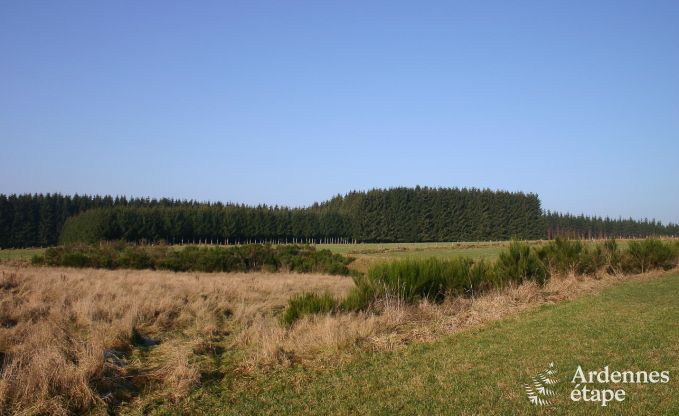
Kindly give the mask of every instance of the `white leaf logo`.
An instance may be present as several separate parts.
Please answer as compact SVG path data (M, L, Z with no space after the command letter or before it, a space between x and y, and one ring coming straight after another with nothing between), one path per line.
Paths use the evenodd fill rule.
M524 388L529 401L536 406L549 406L553 403L549 399L557 394L550 388L547 386L553 386L561 381L557 378L557 371L553 362L549 364L547 369L539 373L533 378L531 384L524 384Z

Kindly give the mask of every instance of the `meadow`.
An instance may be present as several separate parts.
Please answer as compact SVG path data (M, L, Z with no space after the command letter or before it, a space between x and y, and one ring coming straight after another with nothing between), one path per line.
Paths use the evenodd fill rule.
M455 276L476 264L513 263L509 243L479 243L322 246L338 254L383 259L361 276L386 285L358 308L342 309L317 304L286 321L293 301L310 293L332 300L352 299L358 277L266 271L243 273L156 270L104 269L34 266L18 251L0 264L0 350L3 366L0 375L0 414L149 414L242 414L453 413L457 414L528 413L532 410L520 384L553 360L566 368L577 362L583 365L629 365L677 370L676 296L679 292L679 276L676 270L677 259L676 242L647 241L619 244L624 248L614 260L589 242L531 243L516 246L547 265L542 278L527 274L519 280L501 279L479 291L457 290ZM639 399L623 404L631 410L645 412L659 400L667 413L677 409L676 390L633 390ZM418 285L451 272L453 280L440 280L439 292L403 290L415 271ZM565 402L550 412L590 414L601 410ZM478 276L492 278L514 273L505 267L483 269ZM395 292L388 286L390 274L398 277Z
M16 260L21 261L26 261L30 260L34 256L43 254L46 248L23 248L21 249L4 249L0 250L0 261L12 261Z
M308 413L334 415L359 414L554 414L558 415L657 414L679 414L679 389L674 378L679 372L679 333L676 323L679 319L679 273L661 275L648 275L617 283L589 282L587 289L563 282L549 287L552 292L539 305L483 325L473 325L450 335L445 335L432 342L416 342L399 349L362 354L350 362L330 368L312 369L297 367L265 375L258 375L242 383L214 384L197 389L180 408L184 413L205 412L224 415L265 414L301 414ZM600 370L606 365L617 369L670 371L671 379L669 384L611 385L626 390L627 400L603 407L598 404L570 401L571 378L578 365L588 369ZM550 406L537 408L528 401L523 386L551 363L555 363L561 383L554 387L557 393ZM539 294L532 289L515 294L512 301L520 303ZM556 302L567 293L572 301ZM171 414L171 408L165 408L156 414ZM577 297L574 292L586 293ZM494 308L498 304L484 304Z
M442 242L420 243L368 243L346 244L310 244L319 250L326 249L334 253L355 257L373 258L378 260L408 256L426 257L431 256L454 257L462 256L495 258L501 249L510 243L506 241L498 242ZM30 260L35 254L43 254L46 248L20 248L18 249L0 249L0 260L11 260L15 259ZM173 245L175 249L180 250L191 245ZM208 244L196 245L202 247L211 246ZM537 240L530 243L539 244L541 240Z
M433 257L443 259L449 259L463 257L468 257L476 260L483 259L492 261L496 260L500 252L509 246L510 241L482 241L478 242L438 242L416 243L371 243L349 244L314 244L319 249L326 249L339 254L351 256L356 259L349 265L350 269L365 272L374 264L406 258L413 258L420 259ZM622 250L628 246L629 239L617 239L618 244ZM545 244L545 240L526 241L530 246L537 246ZM584 240L585 245L593 245L601 243L606 240Z
M386 261L409 257L420 258L436 257L443 258L469 257L479 259L495 260L500 252L509 245L509 241L500 241L492 242L483 241L479 242L435 242L413 243L368 243L346 244L310 244L318 250L326 249L334 253L352 257L356 259L349 267L355 270L366 271L370 265ZM46 248L21 248L19 249L0 249L0 261L15 260L29 260L35 255L42 255ZM629 240L625 239L617 239L621 248L626 247ZM545 244L544 240L527 241L532 245ZM191 245L173 245L173 249L180 250ZM586 244L595 244L605 240L586 240ZM210 247L210 244L202 244L197 247Z

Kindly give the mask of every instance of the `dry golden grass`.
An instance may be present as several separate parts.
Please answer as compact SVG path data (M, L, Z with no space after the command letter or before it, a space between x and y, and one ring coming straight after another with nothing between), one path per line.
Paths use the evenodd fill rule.
M628 276L603 274L595 277L571 276L553 277L543 288L532 282L499 290L494 290L476 298L454 297L440 304L422 302L416 305L407 305L393 299L384 299L374 312L331 315L305 316L290 329L282 327L276 320L264 319L236 334L239 346L249 347L250 353L240 367L247 371L263 366L287 365L293 362L299 362L309 365L326 365L348 357L357 350L387 351L402 347L413 342L429 342L443 335L503 318L543 304L574 299L584 294L595 293L624 280L649 279L659 275L663 272L653 272L642 275Z
M282 309L291 295L306 290L328 290L340 296L353 284L348 277L284 274L181 274L147 271L118 271L48 268L21 268L2 266L0 270L0 352L2 360L0 379L0 413L59 414L93 408L105 409L107 404L128 400L143 389L164 392L172 399L179 399L200 379L198 360L193 350L204 351L217 343L233 346L228 333L251 332L263 322L276 321L273 312ZM143 348L139 345L159 339L160 345ZM144 350L146 354L132 354L137 350Z
M531 284L491 292L476 298L454 298L438 305L424 302L417 305L404 305L392 299L384 299L375 312L304 317L290 328L281 325L279 316L291 296L304 291L327 291L340 298L354 285L348 277L294 274L223 274L20 267L1 265L0 270L0 413L37 414L63 414L93 409L103 413L109 406L131 401L139 395L177 401L213 371L224 377L239 377L244 373L297 363L312 366L334 365L350 357L355 351L396 349L415 341L429 341L443 335L505 317L542 304L570 299L608 287L624 279L650 278L655 275L553 278L544 288Z

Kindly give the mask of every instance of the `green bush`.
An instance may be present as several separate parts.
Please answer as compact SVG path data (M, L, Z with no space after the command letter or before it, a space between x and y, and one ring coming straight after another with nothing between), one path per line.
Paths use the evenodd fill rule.
M355 311L367 309L379 299L394 298L410 303L425 299L437 302L443 301L446 296L464 295L468 296L487 290L497 284L496 274L492 264L482 260L476 262L468 258L456 258L445 260L434 258L426 259L406 259L393 262L378 264L371 267L366 275L354 276L355 286L341 303L341 309L347 311Z
M105 267L109 268L143 269L154 269L155 265L154 261L150 255L143 249L139 247L134 247L125 247L120 254L114 267Z
M372 282L363 275L354 276L354 282L356 286L352 288L346 297L340 302L340 310L348 312L354 312L368 309L378 297L378 292Z
M37 255L33 256L32 262L35 264L44 264L50 266L58 266L62 264L63 254L65 250L64 247L51 247L45 250L43 256Z
M502 285L493 263L481 259L473 263L469 269L468 276L469 285L466 289L466 293L473 295L486 291L494 287L498 287Z
M357 311L368 309L381 299L392 297L411 303L424 299L439 301L450 295L474 295L496 287L533 281L543 285L549 277L548 267L552 273L568 273L593 274L599 271L617 273L622 270L635 272L656 268L671 268L677 264L679 253L679 243L663 243L656 240L646 240L639 242L631 242L628 251L621 251L614 239L589 247L578 241L558 240L534 250L527 243L514 241L500 253L497 261L493 263L482 260L475 261L468 258L457 258L449 260L441 260L436 258L420 259L409 259L373 265L366 275L353 276L355 286L338 305L333 304L332 310ZM311 297L307 300L295 300L299 302L320 303L316 298ZM305 313L311 313L314 308L308 307ZM325 313L330 306L325 309L315 306ZM295 309L290 309L291 315Z
M591 247L578 240L571 240L559 238L542 246L536 250L538 255L550 274L579 274L590 275L602 270L611 273L617 273L620 269L620 252L615 240L609 240L602 244L597 244Z
M330 313L338 309L338 301L329 293L318 294L306 292L289 299L288 304L281 318L284 324L289 326L305 315Z
M667 270L676 266L678 261L677 257L679 251L676 244L669 242L666 243L656 239L647 239L640 241L630 241L627 249L623 257L623 271L630 273L643 273L653 269L662 269Z
M499 284L510 283L521 284L528 281L533 281L541 285L545 283L548 277L547 271L545 266L536 253L529 245L523 242L512 241L507 249L501 252L496 263L496 271Z
M579 273L584 268L583 261L589 255L588 251L582 242L578 240L570 240L557 237L557 239L548 243L537 249L537 254L549 272L553 274Z
M79 252L73 252L69 253L65 253L62 259L62 266L69 267L74 267L78 268L89 267L93 265L93 262L89 261L91 260L85 253Z
M392 296L411 303L421 299L428 299L440 302L447 294L462 294L472 289L469 272L473 261L466 258L457 258L449 260L443 260L435 258L427 259L408 259L375 265L369 269L366 280L370 283L371 290L378 296Z
M601 244L597 244L592 250L587 250L583 255L580 268L579 273L584 274L593 274L598 271L602 271L611 274L621 273L621 260L622 262L621 252L618 247L617 243L613 238Z
M51 266L87 267L115 269L121 268L132 269L162 269L180 272L187 271L218 272L276 271L282 270L306 273L312 272L345 275L352 274L347 266L353 259L344 257L326 250L317 251L313 246L290 246L250 245L223 247L200 247L190 246L180 249L174 249L165 245L151 246L140 246L117 242L94 245L77 245L61 246L47 249L43 256L36 256L33 260L34 264L45 264Z

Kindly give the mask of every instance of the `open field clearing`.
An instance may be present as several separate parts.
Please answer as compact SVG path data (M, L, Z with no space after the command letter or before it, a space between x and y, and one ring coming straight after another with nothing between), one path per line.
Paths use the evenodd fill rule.
M281 323L281 314L290 297L308 291L343 296L354 286L351 278L308 274L264 273L235 274L21 267L1 266L0 299L0 351L4 357L0 389L4 413L21 409L27 414L115 410L125 413L142 413L161 406L166 413L207 411L212 407L221 413L343 413L401 409L408 414L420 409L474 411L454 398L470 394L469 388L481 388L478 379L509 398L508 409L521 409L525 398L514 392L508 380L522 370L514 365L495 379L493 367L505 365L501 351L510 350L508 358L542 365L550 360L569 362L564 357L571 344L556 356L537 357L543 351L558 351L568 340L560 335L580 330L591 334L589 323L578 330L576 323L553 312L542 318L530 318L534 326L539 319L555 340L550 344L538 336L542 331L523 322L495 324L485 331L483 325L536 307L597 292L626 280L652 280L657 274L627 277L603 275L598 278L552 278L543 288L532 282L491 292L476 298L453 297L440 304L421 302L413 306L385 298L380 313L364 312L305 316L289 327ZM671 320L675 310L665 303L676 296L677 277L659 279L665 286L634 285L624 293L637 293L645 287L662 292L658 311ZM583 323L604 316L597 297L581 303ZM362 403L360 389L374 390L375 402ZM638 314L635 328L642 332L647 315ZM430 387L434 406L422 407ZM451 386L430 385L444 379L451 381ZM395 403L388 392L405 394ZM462 330L463 334L445 341L437 341ZM445 374L431 373L437 368L447 368ZM635 339L648 348L640 333ZM666 353L655 350L659 360ZM638 347L630 344L619 351ZM615 311L615 303L604 307ZM447 387L448 403L442 393Z
M460 257L467 257L475 259L495 260L500 252L509 245L509 241L500 241L496 242L443 242L421 243L370 243L348 244L314 244L317 250L327 249L335 253L356 258L348 268L365 273L371 265L387 261L404 258L424 258L435 257L445 259ZM28 248L26 249L6 249L0 250L0 261L30 261L34 255L43 255L45 248ZM626 248L629 240L621 239L617 242L622 249ZM546 242L541 240L529 241L529 245L538 246ZM190 245L182 246L176 245L175 250L181 250ZM593 240L586 243L593 244L604 240ZM200 245L200 247L210 247L210 245Z
M491 261L496 260L500 252L509 246L510 241L497 241L495 242L442 242L420 243L371 243L349 244L316 244L317 249L327 249L335 253L351 256L356 259L348 268L361 272L365 272L374 264L406 258L427 258L434 257L442 259L450 259L460 257L467 257L477 260L482 259ZM625 249L631 240L619 239L618 244L621 249ZM531 246L539 246L545 244L544 240L528 241ZM582 240L588 245L594 245L606 240Z
M517 305L543 303L543 306L482 326L475 326L431 343L417 343L392 351L362 354L350 362L331 368L294 367L269 374L256 374L246 380L205 385L180 405L181 411L189 413L232 414L432 414L679 414L679 389L675 378L679 373L679 302L679 274L675 273L637 277L596 294L598 289L612 285L609 280L581 282L574 280L551 283L543 293L532 287L518 290L508 297L500 296L483 301L484 310L496 310L500 318L504 311L517 309ZM627 400L604 407L597 403L572 402L568 397L573 386L570 381L578 365L589 370L601 370L605 366L621 370L667 370L672 376L668 384L613 384L609 387L625 388ZM550 407L536 409L529 403L523 388L535 374L547 367L550 362L555 362L561 383L554 387L556 394ZM577 293L595 292L572 301L555 304L551 301ZM483 321L489 318L472 306L469 319ZM158 414L172 414L176 409L168 408ZM543 298L535 303L526 300L532 297Z
M562 416L679 415L679 117L679 1L538 2L287 2L215 1L113 2L0 1L0 142L4 151L0 171L0 416L411 416Z
M365 258L374 261L411 256L416 257L433 257L431 256L450 258L460 256L466 256L474 258L481 258L494 259L502 248L507 247L508 242L440 242L436 243L372 243L350 244L313 244L318 250L327 249L335 253L350 256L359 259ZM44 254L45 248L26 248L24 249L0 249L0 260L29 260L35 255ZM176 244L175 249L180 250L190 245L181 246ZM211 245L198 245L203 247Z
M356 259L349 267L360 272L366 272L373 264L404 258L426 258L433 257L446 259L458 257L469 257L475 259L495 260L502 249L507 247L508 242L449 243L439 242L441 243L374 243L352 244L316 244L317 249L327 249L335 253L351 256Z
M327 249L333 252L351 257L355 259L349 266L350 269L365 273L371 265L386 261L394 260L407 257L418 258L426 258L431 257L444 258L467 257L479 259L495 260L502 249L507 247L508 242L449 243L375 243L353 244L317 244L313 245L319 250ZM0 250L0 261L30 261L33 256L44 254L45 248L32 248L30 249L8 249ZM190 246L172 246L178 251ZM203 247L210 247L210 245L199 245Z

